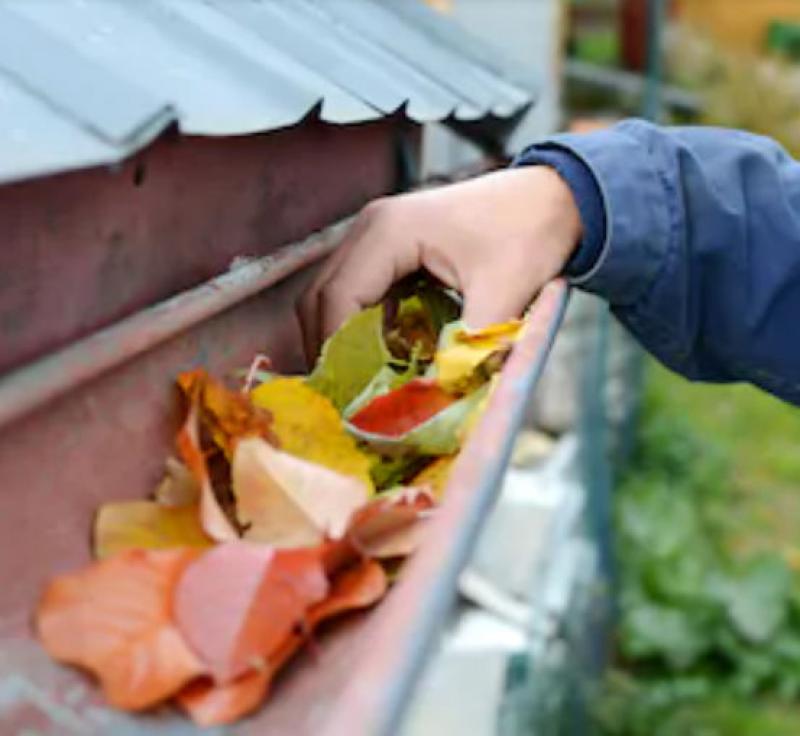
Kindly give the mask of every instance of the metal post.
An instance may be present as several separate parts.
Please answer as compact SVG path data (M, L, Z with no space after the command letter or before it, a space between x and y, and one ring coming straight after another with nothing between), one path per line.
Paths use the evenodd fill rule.
M661 90L663 79L663 32L665 27L667 0L647 0L647 59L646 82L642 113L645 118L654 122L661 122L663 111L662 107Z

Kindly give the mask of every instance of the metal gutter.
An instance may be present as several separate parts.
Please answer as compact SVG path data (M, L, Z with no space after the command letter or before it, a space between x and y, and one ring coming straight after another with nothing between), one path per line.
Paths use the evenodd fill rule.
M115 324L0 378L0 428L14 421L87 382L149 350L191 327L276 284L325 256L335 248L350 220L344 220L298 243L284 247L275 254L249 261L201 285L139 312Z
M355 733L382 736L398 733L409 700L455 597L459 575L467 563L483 523L497 496L517 432L521 425L528 402L538 382L566 310L569 293L566 283L559 280L545 287L531 313L526 334L512 352L481 420L460 454L445 493L445 500L432 521L423 546L407 564L400 582L362 635L369 645L358 661L357 675L325 718L325 725L318 733L324 736L350 736Z

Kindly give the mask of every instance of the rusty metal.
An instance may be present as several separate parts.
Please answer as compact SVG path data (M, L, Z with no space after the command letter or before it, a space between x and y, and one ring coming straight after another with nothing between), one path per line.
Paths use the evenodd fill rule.
M479 424L461 453L445 492L445 501L432 522L423 545L409 562L399 583L389 599L362 634L368 643L354 670L356 674L332 711L326 714L324 727L314 732L326 736L348 736L355 733L382 736L396 733L411 694L454 599L459 574L466 564L481 527L494 501L527 405L541 373L565 311L568 295L566 284L559 280L545 288L533 309L525 336L517 345L502 372L500 381Z
M231 139L190 139L167 135L114 171L101 168L0 187L0 375L223 273L236 256L266 256L284 244L295 242L356 211L369 199L392 191L395 181L394 139L406 124L398 118L372 123L338 128L311 121L292 129L259 136Z
M0 379L0 428L113 368L133 359L193 326L207 320L314 263L334 249L350 220L345 220L297 244L287 246L274 254L246 262L200 286L140 312Z
M185 734L193 730L185 721L163 713L135 719L110 710L74 670L50 663L33 639L28 618L46 578L89 561L88 533L96 507L104 502L142 497L157 483L179 420L171 380L179 371L201 364L220 376L246 365L255 352L269 353L277 370L290 373L303 370L301 342L293 304L315 272L315 261L335 246L336 229L276 252L277 245L298 240L393 187L392 141L399 121L391 120L349 129L330 129L317 123L263 138L223 142L164 138L116 172L94 171L0 188L0 220L5 240L0 255L0 368L29 364L0 380L0 536L4 547L0 568L0 732L10 723L49 733ZM485 416L457 467L446 502L426 544L386 602L362 621L351 621L322 639L314 658L304 654L277 683L266 708L231 731L236 734L316 734L335 727L354 734L390 733L454 591L455 580L504 465L516 422L546 354L565 296L564 286L549 287L536 306L528 335L515 349ZM218 276L236 254L260 256Z
M273 355L278 370L292 372L302 367L300 339L292 308L293 301L313 275L313 269L291 276L274 287L195 326L0 431L0 472L5 482L0 501L0 537L11 554L0 555L0 578L5 582L0 601L0 692L8 696L0 705L0 722L40 725L42 733L117 733L174 736L191 731L182 718L163 713L134 720L103 706L96 691L72 670L49 662L31 636L28 617L45 579L88 561L87 534L95 508L102 502L142 496L157 480L178 420L169 378L181 369L201 363L219 374L241 365L259 348ZM386 601L366 618L353 620L322 637L315 655L303 654L278 681L269 700L257 716L230 730L238 736L301 734L386 734L395 731L404 705L454 593L455 580L496 489L518 421L544 361L566 298L563 284L547 288L533 312L529 331L513 352L487 410L457 465L442 510L432 525L428 539Z

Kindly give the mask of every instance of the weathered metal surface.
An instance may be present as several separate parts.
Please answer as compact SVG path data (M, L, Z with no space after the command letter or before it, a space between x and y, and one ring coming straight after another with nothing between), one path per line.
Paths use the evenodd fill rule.
M396 733L409 698L455 597L458 575L464 567L495 498L526 408L540 376L565 310L568 296L567 284L559 280L547 286L537 300L525 335L516 345L489 400L485 413L461 453L445 490L445 501L432 520L423 545L409 562L393 593L362 634L368 644L357 664L358 677L353 678L326 718L323 729L314 731L325 736L342 736L359 733L381 736Z
M114 171L99 169L0 187L0 374L219 274L238 256L264 256L284 243L296 241L358 209L368 199L392 190L395 182L395 140L407 123L391 119L357 126L335 127L316 122L264 136L230 139L163 138Z
M172 736L193 732L186 722L167 713L135 718L115 713L101 704L95 689L74 671L48 662L31 636L30 613L46 578L85 563L89 556L88 533L96 506L105 501L144 496L157 482L178 421L170 377L182 369L201 364L220 374L245 365L256 350L271 354L279 371L299 370L302 363L298 328L292 303L314 272L311 268L173 338L0 431L0 471L5 483L0 499L0 536L5 554L0 555L0 578L5 582L0 599L0 724L19 723L45 734L168 734ZM387 601L362 621L355 621L323 637L317 655L303 655L278 682L269 703L257 716L226 732L238 734L381 734L393 732L412 685L455 590L455 580L490 502L506 460L514 431L546 355L564 300L563 284L547 288L535 309L527 336L516 346L483 418L459 461L444 505L430 528L428 539Z
M398 57L409 59L418 70L427 72L433 79L457 96L459 102L452 111L457 119L473 120L491 114L507 117L528 106L531 94L526 88L505 80L495 71L473 62L459 49L454 48L452 40L443 34L435 36L422 27L418 20L399 11L403 6L413 4L407 0L395 0L389 3L382 0L309 0L331 13L332 17L370 38L380 38L380 43ZM432 15L432 11L414 2L418 14ZM464 45L470 45L471 40L467 39Z
M4 480L0 499L0 580L4 581L0 601L0 633L10 625L24 623L44 576L86 561L88 533L94 508L105 500L142 497L152 489L161 472L165 454L171 451L178 403L171 383L178 372L200 364L221 375L248 365L256 351L271 354L278 370L296 371L302 368L301 348L294 311L294 300L306 275L299 275L177 336L148 353L54 401L0 431L0 475Z
M35 409L79 387L83 384L157 346L171 338L274 285L315 262L332 250L341 238L347 225L346 221L300 243L285 247L272 255L246 262L200 286L140 312L19 370L0 378L0 429Z
M101 139L112 144L123 145L137 136L142 128L151 126L158 118L167 123L168 102L165 98L154 95L142 87L116 76L105 67L96 64L82 54L78 47L65 43L39 25L12 11L7 4L0 4L0 43L3 71L22 88L47 97L51 105L79 126L87 128ZM88 88L92 94L81 94Z
M418 0L404 0L388 9L378 0L61 0L0 0L0 86L11 90L3 95L16 137L25 143L0 151L0 183L120 160L145 146L157 133L172 122L183 133L197 135L238 135L262 132L297 124L313 113L329 123L365 122L398 111L417 122L454 118L475 120L492 114L510 118L532 103L532 92L516 80L526 75L511 72L486 49L465 53L474 44L455 27L449 28ZM83 144L66 156L65 152L77 139Z

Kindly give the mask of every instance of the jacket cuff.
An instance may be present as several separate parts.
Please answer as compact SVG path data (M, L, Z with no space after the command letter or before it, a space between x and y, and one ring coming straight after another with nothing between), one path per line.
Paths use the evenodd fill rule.
M514 166L533 165L545 165L555 169L571 190L580 214L583 228L583 237L564 269L564 275L571 279L579 279L591 271L601 254L606 237L606 217L600 190L591 171L582 160L563 148L547 144L542 144L528 149L515 160Z
M566 134L555 136L531 150L559 149L578 158L591 173L595 184L599 190L605 217L605 234L599 255L588 270L569 279L573 284L603 297L615 306L631 305L644 295L661 269L669 251L673 228L679 213L673 213L675 199L666 183L671 163L624 123L609 129L585 134Z

